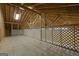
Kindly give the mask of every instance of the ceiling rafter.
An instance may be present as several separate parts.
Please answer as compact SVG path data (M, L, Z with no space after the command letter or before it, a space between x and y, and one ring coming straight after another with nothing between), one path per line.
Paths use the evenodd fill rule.
M30 23L30 19L33 15L33 12L31 12L26 19L28 20L24 20L29 23Z
M28 20L30 17L30 16L32 13L30 10L27 17L25 17L24 21L25 22L23 23L28 22Z
M38 3L36 4L30 6L33 7L34 7L45 4L46 3Z
M21 24L24 20L26 15L27 14L29 13L25 10L23 15L21 17Z
M44 10L49 9L53 9L58 8L69 7L79 6L79 4L68 4L70 5L66 5L56 6L52 7L54 6L48 7L41 7L43 6L39 7L39 5L37 9L41 10L42 8Z
M47 16L47 20L48 18L53 24L53 20L54 21L56 17L59 17L56 15L51 15L47 14L46 18Z
M38 15L35 15L33 22L32 20L32 24L38 23L37 22L37 17L39 22L39 20Z
M19 4L20 5L16 4L10 4L8 5L12 5L19 8L20 7L25 9L26 11L26 9L30 11L34 12L40 15L40 13L34 10L29 8L26 6L21 5Z
M27 11L29 12L25 15L24 22L28 20L29 19L25 19L28 18L31 13L31 11Z
M14 13L16 9L16 7L14 7L13 15L13 19L12 22L16 22L14 19Z
M10 11L11 9L10 14L10 21L11 21L13 17L12 18L13 14L13 7L9 7L11 8Z
M8 9L9 13L9 16L11 15L10 10L11 12L11 8L12 7L8 6L9 10ZM10 20L11 22L11 17L9 17L9 22Z
M30 23L34 21L36 16L35 12L33 15L32 13L32 16L30 20Z
M31 17L28 19L31 23L31 20L35 20L32 18L35 17L35 13L33 13L29 16Z
M29 15L26 19L29 19L24 21L26 22L24 23L29 23L27 24L31 23L27 21L31 21L32 18L34 21L34 18L36 14L32 12L33 13Z
M22 11L21 14L20 22L22 23L23 19L22 19L26 11Z

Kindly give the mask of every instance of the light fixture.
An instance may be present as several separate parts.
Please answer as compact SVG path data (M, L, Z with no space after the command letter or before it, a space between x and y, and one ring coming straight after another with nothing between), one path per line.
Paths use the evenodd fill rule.
M15 14L14 18L16 19L14 20L20 20L21 14Z

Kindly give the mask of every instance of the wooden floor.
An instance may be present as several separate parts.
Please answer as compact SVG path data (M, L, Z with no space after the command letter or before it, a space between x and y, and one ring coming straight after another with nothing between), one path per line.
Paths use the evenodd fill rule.
M74 53L73 51L70 51L60 47L54 46L50 44L43 42L40 41L36 39L30 38L32 37L22 36L14 36L12 37L8 37L3 40L0 44L0 53L8 53L9 56L42 56L51 55L49 56L54 55L52 56L59 55L79 55L78 53Z

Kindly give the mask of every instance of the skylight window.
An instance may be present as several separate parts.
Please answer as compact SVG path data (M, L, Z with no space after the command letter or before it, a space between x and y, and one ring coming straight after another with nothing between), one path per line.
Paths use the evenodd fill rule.
M21 14L15 14L14 18L16 19L14 20L20 20Z

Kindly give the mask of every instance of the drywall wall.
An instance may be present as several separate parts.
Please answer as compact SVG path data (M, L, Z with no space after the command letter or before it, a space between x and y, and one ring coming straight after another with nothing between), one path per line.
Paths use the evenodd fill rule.
M24 35L24 30L19 30L13 29L11 32L11 36L23 35Z
M53 29L51 28L46 28L46 41L52 43L52 35L53 37L52 33Z
M0 6L0 41L4 36L4 20L3 22L4 18L3 20L3 15L1 11L1 4Z
M42 36L41 34L42 41L46 41L46 31L45 30L47 29L43 28L42 27L41 32Z
M42 32L41 30L42 34L42 41L46 41L52 43L52 28L42 28Z
M24 31L24 35L27 36L32 37L39 40L50 42L52 43L52 28L45 28L47 29L43 28L41 29L25 29Z
M27 36L40 40L41 38L41 29L25 29L24 31L24 35Z

